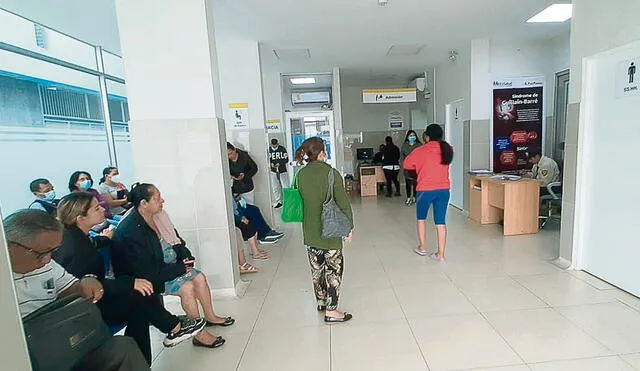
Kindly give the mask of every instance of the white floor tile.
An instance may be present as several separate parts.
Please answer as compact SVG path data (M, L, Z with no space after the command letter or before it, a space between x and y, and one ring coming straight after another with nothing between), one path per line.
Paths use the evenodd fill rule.
M569 319L606 346L616 354L632 353L636 353L640 352L640 312L636 311L621 303L606 303L604 304L588 305L576 307L557 308L557 310L564 316Z
M552 361L610 355L612 353L584 331L552 309L537 309L521 311L501 312L492 312L485 315L495 328L527 363Z
M555 362L529 365L533 371L634 371L634 368L618 357L605 357L603 358L599 358L576 360Z
M365 322L376 322L397 321L406 322L402 309L392 289L390 288L383 289L363 288L344 288L341 293L339 305L339 309L347 311L353 314L358 323Z
M317 305L313 290L292 290L288 291L271 291L265 301L259 318L255 328L256 331L280 330L284 329L309 326L324 326L323 318L317 311Z
M373 371L400 370L405 371L424 371L428 370L424 359L409 327L404 320L399 323L387 324L372 324L348 326L332 326L331 331L332 371L368 370Z
M276 331L254 332L251 336L238 370L243 371L263 370L268 371L298 371L302 368L309 371L327 371L331 370L330 361L330 334L328 326L312 327ZM206 369L214 369L227 370L212 363Z
M217 370L235 370L239 363L249 338L249 333L237 333L233 334L225 335L226 343L221 347L216 349L196 348L191 344L191 341L186 341L176 347L164 349L160 355L153 363L153 371L199 371L211 369L213 364Z
M616 287L588 273L583 271L571 270L566 272L581 280L600 290L615 290Z
M478 310L482 312L530 309L547 307L547 304L540 300L528 290L512 279L508 277L492 277L488 278L482 278L465 280L456 282L456 284Z
M396 293L407 318L412 319L433 316L459 314L476 313L477 311L465 296L450 282L442 282L440 283L425 283L401 286L395 287Z
M640 371L640 354L631 354L629 355L625 355L621 356L622 358L636 370Z
M571 275L563 272L558 274L542 275L518 276L514 278L551 306L567 306L608 302L615 301L614 295L608 291L602 291L597 289L583 281L578 279Z
M413 320L411 326L431 371L458 370L483 367L491 367L523 364L522 360L494 330L486 320L478 314L462 315Z
M528 366L524 365L519 365L517 366L509 366L492 368L470 369L467 371L531 371L531 370Z

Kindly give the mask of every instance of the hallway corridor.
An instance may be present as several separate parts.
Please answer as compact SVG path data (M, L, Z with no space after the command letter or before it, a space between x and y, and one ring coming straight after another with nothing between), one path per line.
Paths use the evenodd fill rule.
M162 349L160 334L155 334L154 348L156 356L153 369L159 371L263 371L329 371L384 370L407 371L429 370L524 371L640 371L640 301L583 272L563 272L547 261L556 258L559 241L557 225L536 235L504 238L498 226L480 226L469 221L460 213L450 208L447 264L441 264L415 254L414 208L406 208L398 198L359 201L354 204L356 227L353 244L345 244L345 272L340 308L354 314L354 320L348 324L327 326L316 309L308 264L299 226L286 225L288 236L279 244L265 249L272 255L269 261L256 263L262 272L242 277L251 282L243 298L215 300L216 310L220 315L232 315L238 320L233 327L215 330L227 339L227 345L217 350L194 349L188 341L173 349ZM432 250L435 245L435 230L431 226L428 238ZM169 298L166 306L176 312L180 305Z

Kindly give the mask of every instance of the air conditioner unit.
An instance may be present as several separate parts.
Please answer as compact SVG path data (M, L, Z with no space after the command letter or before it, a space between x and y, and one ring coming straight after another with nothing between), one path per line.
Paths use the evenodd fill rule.
M411 88L416 88L418 91L423 92L425 91L427 86L426 81L426 79L422 77L414 79L410 82L408 87Z

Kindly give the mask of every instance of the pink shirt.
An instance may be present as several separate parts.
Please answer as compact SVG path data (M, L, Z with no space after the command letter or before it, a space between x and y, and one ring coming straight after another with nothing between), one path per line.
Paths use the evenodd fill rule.
M420 192L439 190L450 190L449 165L442 164L442 157L440 143L436 141L431 141L414 150L405 160L403 164L405 170L415 170L418 175L418 182L416 190Z

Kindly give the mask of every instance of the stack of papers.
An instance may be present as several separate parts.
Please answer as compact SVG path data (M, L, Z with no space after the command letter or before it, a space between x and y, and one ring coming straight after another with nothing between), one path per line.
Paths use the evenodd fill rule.
M476 170L470 170L468 173L471 175L492 175L493 173L492 171L485 169L480 169Z
M511 175L501 174L497 174L499 175L495 175L491 178L496 179L506 180L513 181L519 180L523 177L516 175Z

